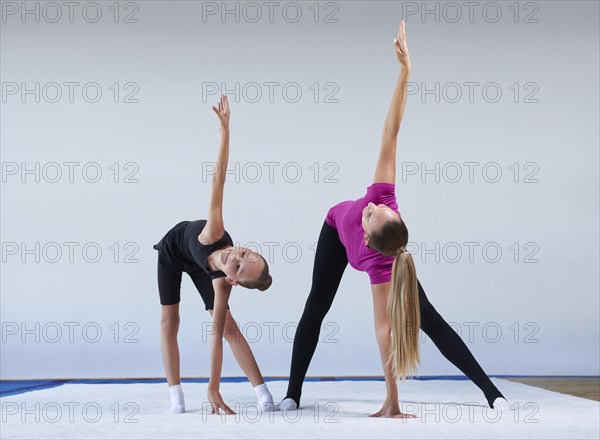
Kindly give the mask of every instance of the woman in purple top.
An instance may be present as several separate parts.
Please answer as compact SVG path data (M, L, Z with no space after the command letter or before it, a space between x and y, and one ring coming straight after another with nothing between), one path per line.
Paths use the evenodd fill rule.
M385 376L387 395L382 408L371 416L407 418L415 415L401 413L398 402L397 379L402 379L416 371L419 360L419 328L427 334L445 357L464 373L483 391L491 408L498 404L506 408L507 403L504 397L484 372L459 336L447 323L429 302L417 277L413 257L406 250L408 230L398 210L395 193L396 144L406 99L406 88L411 68L405 35L405 24L402 20L398 36L394 41L396 55L402 67L383 129L382 142L373 184L367 188L366 195L358 200L341 202L329 210L320 234L316 251L311 290L295 335L289 383L286 398L278 405L281 410L298 408L304 379L318 341L321 324L332 303L347 264L360 271L367 272L370 278L373 298L376 335Z

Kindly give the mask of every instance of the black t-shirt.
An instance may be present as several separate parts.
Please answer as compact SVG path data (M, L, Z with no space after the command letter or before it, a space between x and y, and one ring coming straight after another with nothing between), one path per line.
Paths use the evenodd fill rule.
M225 231L223 236L216 242L206 245L199 242L198 237L207 223L206 219L191 221L183 221L174 226L153 248L159 251L159 256L165 259L168 264L188 273L195 272L201 269L212 279L226 277L225 273L219 270L215 271L211 271L208 265L207 259L210 254L226 246L233 246L233 241L229 234Z

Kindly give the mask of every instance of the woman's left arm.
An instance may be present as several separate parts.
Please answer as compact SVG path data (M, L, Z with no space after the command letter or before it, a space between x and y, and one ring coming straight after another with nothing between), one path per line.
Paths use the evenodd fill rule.
M372 289L375 332L377 341L380 352L380 356L383 369L386 387L386 397L381 409L369 416L374 417L413 418L417 417L414 414L402 413L399 408L397 381L393 374L392 366L389 362L389 351L392 343L391 328L391 324L387 312L387 307L388 297L390 293L390 282L370 285Z
M223 235L225 231L222 214L223 194L229 154L229 122L230 112L227 96L222 96L218 105L218 108L213 106L212 109L218 116L220 124L220 144L216 164L216 173L212 175L211 191L211 195L206 225L203 229L199 237L200 243L213 243L219 240Z
M382 135L382 141L373 183L395 183L396 165L396 156L397 138L399 131L406 101L407 88L411 67L406 40L405 29L405 24L402 20L398 35L395 41L395 48L397 57L401 65L401 71L396 85L391 103L385 120Z

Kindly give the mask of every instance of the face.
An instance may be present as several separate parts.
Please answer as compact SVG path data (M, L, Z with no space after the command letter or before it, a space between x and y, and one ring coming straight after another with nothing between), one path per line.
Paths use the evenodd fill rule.
M368 237L366 236L381 228L387 221L399 219L399 214L386 205L382 204L376 205L370 202L363 210L362 215L362 226L365 232L365 240L368 245Z
M239 281L255 280L259 277L264 267L264 262L258 253L254 252L249 249L241 247L232 247L221 251L221 260L223 271L227 276L229 282L234 285Z

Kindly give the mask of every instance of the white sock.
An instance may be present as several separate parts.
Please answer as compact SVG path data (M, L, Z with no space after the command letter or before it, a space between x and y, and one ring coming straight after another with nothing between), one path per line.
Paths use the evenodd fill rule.
M295 401L290 398L286 398L280 402L277 406L277 409L282 411L291 410L297 410L297 405Z
M510 406L508 402L505 398L501 397L498 397L494 400L493 405L493 410L497 410L499 407L502 413L503 414L508 414L510 410Z
M272 396L265 382L253 388L257 396L257 400L258 406L267 411L274 411L275 407Z
M185 409L184 396L182 391L181 384L180 384L169 387L171 406L167 412L167 413L172 414L184 413Z

